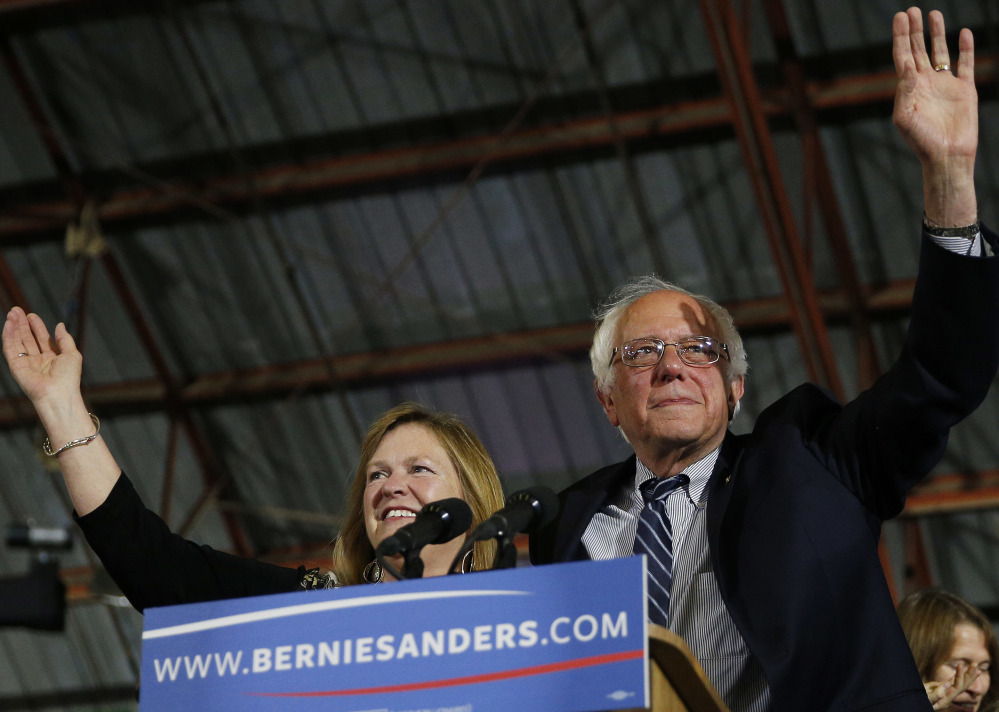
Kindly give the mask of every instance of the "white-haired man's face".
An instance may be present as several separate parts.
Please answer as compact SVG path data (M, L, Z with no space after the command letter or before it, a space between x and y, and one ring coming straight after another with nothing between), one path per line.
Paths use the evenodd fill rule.
M655 366L632 368L621 361L620 346L636 338L653 337L671 344L692 336L718 337L714 322L697 301L681 292L659 291L646 295L629 306L618 323L613 344L620 349L613 361L614 382L607 393L597 392L610 423L622 429L641 460L650 467L666 455L677 454L689 461L705 456L722 442L732 410L743 394L744 378L729 382L724 374L728 365L725 358L706 366L690 365L681 360L675 346L666 346L661 359Z

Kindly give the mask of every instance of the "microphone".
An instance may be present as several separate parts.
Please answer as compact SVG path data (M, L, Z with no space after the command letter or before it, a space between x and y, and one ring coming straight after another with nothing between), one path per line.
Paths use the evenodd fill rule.
M413 522L399 529L395 534L384 539L376 549L376 557L385 557L421 550L425 545L445 543L466 532L472 523L472 515L470 507L465 501L458 498L448 498L425 505L417 514Z
M521 531L532 531L552 521L557 513L559 506L556 495L550 488L543 486L535 486L512 493L506 500L506 505L476 527L468 539L475 541L493 538L508 538Z

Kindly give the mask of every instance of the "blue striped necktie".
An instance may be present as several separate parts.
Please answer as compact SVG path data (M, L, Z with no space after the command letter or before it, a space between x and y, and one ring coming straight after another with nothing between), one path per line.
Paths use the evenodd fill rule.
M685 473L670 478L652 477L641 484L640 489L645 505L641 513L633 549L634 554L647 554L647 580L650 622L663 626L668 626L673 562L672 530L666 509L666 498L673 491L689 482L689 478Z

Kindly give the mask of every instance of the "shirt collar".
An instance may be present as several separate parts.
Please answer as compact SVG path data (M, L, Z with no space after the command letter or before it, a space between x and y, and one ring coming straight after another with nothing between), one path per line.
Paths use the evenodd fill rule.
M720 446L700 460L682 470L690 479L687 489L689 498L695 503L703 503L706 498L706 488L720 453ZM636 493L644 481L656 476L636 457L636 473L634 485Z

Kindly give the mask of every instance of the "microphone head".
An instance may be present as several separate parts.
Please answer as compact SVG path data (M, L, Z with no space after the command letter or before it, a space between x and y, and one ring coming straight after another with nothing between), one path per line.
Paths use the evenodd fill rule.
M472 521L471 509L465 501L458 498L449 498L427 504L417 514L412 522L402 527L394 534L381 541L375 550L377 556L390 556L400 553L422 549L424 545L445 543L464 533L470 528Z
M534 511L534 516L523 531L530 532L545 526L554 519L559 510L559 504L557 496L550 488L542 485L538 485L520 490L510 495L507 500L507 505L522 503L529 504Z
M469 504L460 498L448 498L425 505L417 516L428 516L441 521L444 525L440 532L430 543L435 544L445 543L465 533L471 526L473 517Z

